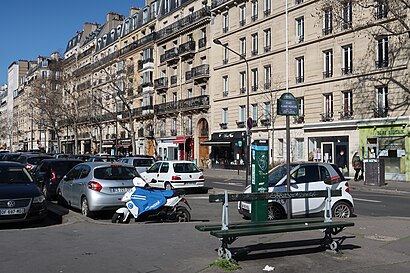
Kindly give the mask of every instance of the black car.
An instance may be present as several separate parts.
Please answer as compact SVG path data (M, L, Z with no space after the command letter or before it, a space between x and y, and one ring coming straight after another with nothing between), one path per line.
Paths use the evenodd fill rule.
M84 161L77 159L43 159L33 172L33 176L35 181L42 191L44 195L47 199L55 199L56 195L56 190L59 183L62 178L75 166Z
M18 222L22 221L41 220L46 216L46 206L45 198L27 170L23 164L12 162L0 162L0 223Z
M91 157L88 155L75 154L71 155L67 158L74 159L79 159L83 161L84 162L85 162Z
M6 153L6 155L5 153L1 159L1 161L12 161L16 162L18 158L23 154L21 153Z
M27 169L30 171L32 171L42 160L47 159L53 158L54 157L44 154L21 154L16 161L20 163L25 165L26 169Z

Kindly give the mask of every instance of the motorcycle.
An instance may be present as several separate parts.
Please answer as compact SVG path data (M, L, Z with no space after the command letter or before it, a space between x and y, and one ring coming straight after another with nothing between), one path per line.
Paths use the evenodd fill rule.
M112 218L112 223L129 223L132 217L136 220L154 220L178 222L189 222L191 219L191 215L187 207L191 210L191 208L188 202L184 197L185 194L183 190L164 190L147 188L147 184L140 176L133 179L134 185L132 189L125 193L121 200L127 206L117 209ZM186 206L179 205L183 202Z

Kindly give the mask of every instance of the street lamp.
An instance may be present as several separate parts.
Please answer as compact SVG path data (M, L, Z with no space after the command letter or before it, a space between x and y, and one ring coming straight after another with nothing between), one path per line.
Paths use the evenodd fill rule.
M247 114L246 112L247 117L246 124L246 135L245 154L245 158L244 162L245 166L246 181L246 185L247 187L249 183L248 178L249 180L249 175L250 155L249 157L250 151L250 127L252 126L249 121L250 117L249 96L249 92L250 88L249 83L249 65L248 61L245 57L245 56L240 54L221 42L219 39L214 39L213 41L215 44L223 46L225 48L240 57L240 59L244 60L246 64L246 70L247 68L246 75L247 75L246 79L247 83L246 92L246 108Z

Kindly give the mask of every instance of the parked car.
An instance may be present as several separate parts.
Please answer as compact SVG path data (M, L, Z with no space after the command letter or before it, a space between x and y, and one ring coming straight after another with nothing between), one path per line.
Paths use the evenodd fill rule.
M70 155L68 154L64 154L60 153L58 154L54 154L53 157L57 159L66 159L70 157Z
M36 220L42 220L46 215L45 198L33 180L31 176L23 164L12 162L0 162L0 223L16 222Z
M86 162L90 157L89 155L73 154L74 155L69 155L68 159L69 158L74 159L79 159L83 161L84 162Z
M141 173L141 177L152 187L161 188L168 189L166 190L181 188L203 188L205 179L202 171L198 169L194 163L190 161L157 161L146 171Z
M141 173L147 171L152 165L155 161L153 157L151 156L136 156L132 157L124 157L119 159L118 161L121 162L131 165L133 165L139 173Z
M81 210L82 214L88 217L92 217L94 212L106 210L114 210L124 205L121 199L125 192L133 187L133 178L139 175L137 171L131 166L119 163L97 162L85 162L75 166L60 182L57 188L57 199L60 204L64 205L68 205Z
M292 192L307 191L326 190L328 186L333 190L341 189L342 196L331 198L332 214L334 217L347 218L352 215L354 206L353 199L349 192L349 186L347 181L336 165L326 163L314 162L308 162L304 163L291 163L291 181L290 188ZM320 214L324 213L325 205L325 198L304 198L292 199L292 216L302 216ZM270 171L268 176L269 192L287 192L287 183L286 179L287 169L286 164L281 164ZM286 218L287 213L286 200L269 200L268 207L268 219L270 220ZM238 208L239 213L248 218L251 216L251 206L250 202L239 201ZM248 186L243 193L251 193L251 186Z
M50 159L54 157L48 155L42 154L34 154L28 153L30 154L21 154L20 157L17 158L17 162L24 164L27 170L28 169L30 172L34 168L44 159Z
M108 156L90 156L92 157L88 158L87 162L113 162L117 161L116 157Z
M56 190L59 183L63 176L67 174L72 168L78 164L82 163L82 161L77 159L43 159L33 172L33 178L34 180L42 191L46 199L55 199L56 195Z
M5 153L2 158L1 161L12 161L16 162L18 158L19 158L21 154L22 156L22 153Z

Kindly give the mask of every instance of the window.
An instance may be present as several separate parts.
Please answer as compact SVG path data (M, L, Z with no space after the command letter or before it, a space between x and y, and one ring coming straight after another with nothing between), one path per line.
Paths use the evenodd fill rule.
M241 105L239 108L239 122L244 122L245 120L245 113L246 109L245 105Z
M342 96L343 102L342 106L341 119L343 120L347 119L351 119L353 116L353 98L351 89L346 91L342 91Z
M246 93L246 72L242 71L241 73L240 71L240 93L242 94Z
M352 72L352 46L350 43L349 45L343 46L342 49L343 58L342 63L343 67L342 68L342 74L345 75L350 75Z
M256 121L257 123L258 118L259 120L258 109L258 104L252 104L252 118L254 122Z
M224 76L223 79L223 95L225 98L228 94L228 76Z
M305 41L304 40L304 17L301 17L296 19L296 41L297 43Z
M265 30L264 31L264 52L268 52L271 51L271 30L270 28Z
M377 68L383 68L388 67L389 63L388 54L388 37L381 37L377 39L377 57L376 64Z
M296 160L300 160L298 161L304 160L304 139L302 138L296 138L295 140L296 156Z
M252 69L252 85L251 89L254 93L255 92L258 90L258 69L256 68L254 69Z
M271 0L264 0L264 14L265 16L269 16L271 13Z
M172 100L175 104L177 101L177 94L175 91L173 94L173 100Z
M267 121L270 121L271 113L271 103L269 102L265 102L264 105L263 119Z
M351 0L349 0L342 3L342 29L345 30L351 28L352 28L352 4Z
M327 35L332 33L332 9L330 8L328 8L324 10L323 21L323 35Z
M244 37L245 38L241 38L240 41L240 55L244 57L246 57L246 38Z
M241 7L240 5L240 14L239 18L240 22L240 26L244 26L246 23L246 5L242 5Z
M253 22L257 20L258 18L258 2L257 0L253 0L251 4L252 8L252 18L251 16L252 22Z
M258 53L258 34L256 33L254 34L252 34L252 56L256 56Z
M229 28L229 18L228 13L224 13L226 14L223 14L223 33L224 33L228 32Z
M200 88L200 94L201 96L206 95L206 85L202 86Z
M224 55L223 64L227 64L228 62L229 51L227 47L228 47L228 44L225 44L224 47Z
M284 140L282 139L278 139L278 155L279 157L283 157L284 155Z
M187 98L192 98L193 96L193 92L192 88L188 88L190 89L187 89Z
M328 78L332 77L333 71L333 54L332 50L328 50L323 52L324 58L324 67L323 78Z
M169 163L167 162L163 162L163 164L162 164L160 169L160 173L168 173L169 167Z
M324 112L322 115L322 121L332 121L333 119L333 96L330 92L329 94L324 94Z
M222 111L222 123L224 123L226 125L228 122L228 108L223 108Z
M177 126L177 118L173 118L172 121L172 126L171 127L172 129L175 133L176 136Z
M296 59L296 83L303 83L304 81L304 57L300 57Z
M301 167L296 171L293 174L292 172L292 177L293 177L296 183L306 183L320 181L319 172L319 170L317 166L315 165L310 165L312 166L307 166Z
M271 88L271 65L268 65L264 66L264 88L267 90Z
M387 17L387 15L388 11L386 1L388 0L376 0L376 13L375 15L376 19L382 19Z
M377 108L375 111L375 117L387 117L388 111L388 88L385 84L384 86L377 87Z
M304 97L297 97L296 100L298 107L299 116L304 116Z

